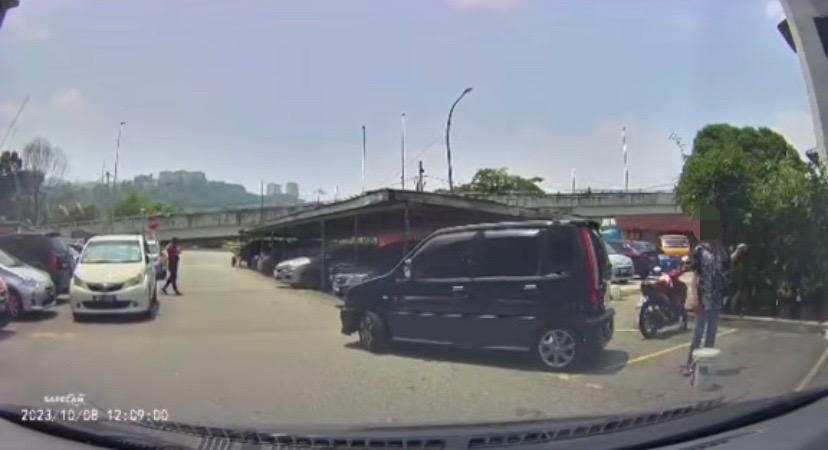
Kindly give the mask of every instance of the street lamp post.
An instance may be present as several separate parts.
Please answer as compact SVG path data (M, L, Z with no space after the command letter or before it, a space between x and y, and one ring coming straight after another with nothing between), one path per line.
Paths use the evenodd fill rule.
M448 169L448 173L449 191L453 193L453 179L451 158L450 139L450 132L452 117L455 108L460 101L464 96L472 91L472 87L467 87L455 101L452 105L449 112L447 121L446 132L446 146Z

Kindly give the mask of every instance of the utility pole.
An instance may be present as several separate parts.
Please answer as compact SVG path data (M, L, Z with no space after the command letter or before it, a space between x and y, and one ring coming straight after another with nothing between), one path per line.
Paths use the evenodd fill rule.
M629 190L629 174L627 153L626 132L626 126L623 126L621 132L621 144L622 149L624 170L623 175L623 185L625 191Z
M405 188L405 166L406 152L405 143L406 123L405 125L406 114L402 112L401 119L401 189L404 190Z
M123 128L126 124L123 120L119 125L118 134L116 142L116 148L114 165L113 184L113 190L115 199L117 199L118 168L119 160L119 154L121 137Z
M111 175L109 171L105 171L106 185L106 190L108 199L109 207L109 225L110 231L112 231L114 216L114 212L115 204L112 196L112 192L110 189L110 177Z
M419 161L418 176L417 180L416 189L417 191L422 192L424 189L424 171L422 162L421 160Z
M263 222L264 214L264 181L260 179L260 222Z
M455 101L452 105L449 112L447 121L446 132L446 149L447 153L448 175L449 191L453 193L453 187L452 164L451 160L450 137L450 133L452 117L454 110L456 106L464 96L472 91L472 87L467 87Z
M576 170L574 167L571 171L571 192L574 194L576 191Z
M9 125L3 137L0 141L0 149L2 149L7 139L14 128L19 118L26 106L30 98L29 94L27 94Z
M361 167L362 189L362 193L366 192L365 191L365 173L366 151L366 127L364 124L362 127L362 158Z

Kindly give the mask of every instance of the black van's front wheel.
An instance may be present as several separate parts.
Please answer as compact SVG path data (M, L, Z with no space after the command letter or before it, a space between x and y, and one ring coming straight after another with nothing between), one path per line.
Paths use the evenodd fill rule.
M389 340L387 328L382 318L377 314L370 310L365 312L362 316L358 330L359 340L361 346L367 350L374 352L380 352L387 348Z
M567 327L551 326L543 329L539 335L532 350L535 358L540 366L546 370L559 371L566 371L571 369L584 359L585 346L577 333Z

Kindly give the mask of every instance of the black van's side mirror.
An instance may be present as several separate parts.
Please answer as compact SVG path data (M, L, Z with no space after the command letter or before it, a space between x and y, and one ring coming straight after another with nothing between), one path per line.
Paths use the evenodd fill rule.
M403 278L406 280L410 280L412 277L411 263L411 259L409 258L410 259L405 259L403 263Z

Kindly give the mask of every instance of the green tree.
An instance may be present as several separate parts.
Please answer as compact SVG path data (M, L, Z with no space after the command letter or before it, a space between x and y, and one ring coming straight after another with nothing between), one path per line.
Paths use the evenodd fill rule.
M715 124L701 128L694 141L694 153L687 161L676 190L679 203L685 212L692 213L703 205L715 205L721 213L725 242L730 245L740 242L748 243L750 250L742 278L750 294L745 300L752 302L749 306L757 309L776 306L779 301L793 300L797 297L819 297L825 288L822 274L828 269L826 230L828 226L828 184L820 172L804 163L794 148L780 135L766 128L739 128L723 124Z
M174 214L180 212L178 208L161 203L153 203L149 198L142 194L135 192L130 192L120 199L114 210L115 217L124 217L146 215L163 215Z
M41 208L44 187L52 187L64 174L67 167L67 160L61 149L51 144L45 138L37 138L23 146L22 161L24 170L33 174L30 180L28 191L32 202L30 220L38 225L45 218Z
M473 177L470 183L464 184L457 187L457 191L490 194L524 193L533 194L543 194L544 192L537 184L544 180L539 177L535 177L527 178L512 174L508 172L507 168L503 167L498 169L490 168L479 169Z

